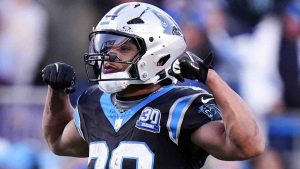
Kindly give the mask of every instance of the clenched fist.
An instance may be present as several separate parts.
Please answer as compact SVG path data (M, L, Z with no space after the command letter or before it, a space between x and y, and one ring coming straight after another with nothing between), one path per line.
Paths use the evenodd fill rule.
M211 64L214 56L211 52L205 59L202 59L193 53L188 51L186 51L177 59L173 62L170 72L170 74L177 78L179 81L183 82L185 78L193 80L197 80L205 84L207 77L208 71L211 67Z
M51 86L51 88L56 90L59 89L63 89L67 94L72 93L75 91L76 76L73 67L67 64L59 62L58 62L47 65L42 71L42 77L44 82Z

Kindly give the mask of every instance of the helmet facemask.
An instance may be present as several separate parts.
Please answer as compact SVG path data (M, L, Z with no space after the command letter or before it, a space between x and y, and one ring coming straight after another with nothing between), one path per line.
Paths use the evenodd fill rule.
M134 81L139 80L138 74L138 70L136 65L142 54L143 50L139 40L135 37L130 36L123 34L119 34L111 32L95 31L90 34L90 41L89 52L85 56L86 69L88 77L91 82L98 82L100 88L102 87L104 92L113 93L120 91L126 88L130 83L129 81Z

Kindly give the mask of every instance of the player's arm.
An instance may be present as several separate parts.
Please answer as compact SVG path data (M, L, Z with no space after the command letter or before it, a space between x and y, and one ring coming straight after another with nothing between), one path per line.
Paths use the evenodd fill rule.
M222 117L223 121L213 121L206 124L198 129L192 136L192 141L196 144L200 146L214 156L220 159L227 160L240 160L245 159L259 155L264 149L264 138L255 121L253 114L249 108L241 98L220 78L214 70L210 69L208 72L208 77L206 81L206 85L208 86L212 93L222 113Z
M203 60L191 53L186 53L174 63L173 72L180 81L184 77L191 79L195 79L206 84L211 91L222 113L223 121L213 121L206 124L201 127L193 133L192 138L193 143L204 149L217 158L224 160L236 160L247 159L259 155L263 150L265 145L263 136L256 123L251 111L242 99L219 77L215 71L209 68L212 58L212 54Z
M73 119L73 114L74 110L70 102L68 93L74 91L75 74L72 67L68 65L61 63L56 63L48 65L44 68L42 72L43 79L48 85L48 91L43 114L43 119L42 124L44 137L48 145L53 152L58 155L71 156L84 157L88 157L88 145L81 137L75 126Z

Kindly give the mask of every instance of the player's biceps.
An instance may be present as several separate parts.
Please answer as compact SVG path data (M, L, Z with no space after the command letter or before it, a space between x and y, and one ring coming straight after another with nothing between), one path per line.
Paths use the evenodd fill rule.
M195 142L196 145L199 141L201 145L203 143L209 144L210 143L213 143L211 142L213 138L222 136L225 132L225 128L223 122L220 120L216 121L212 121L205 124L196 130L192 135L192 141L196 141Z
M68 124L67 124L62 133L61 138L57 146L59 147L58 150L64 154L62 155L69 155L81 157L87 157L88 155L88 145L82 138L76 128L75 124L72 119Z
M215 157L221 160L237 160L239 159L239 155L238 148L233 144L231 142L227 137L224 125L222 121L214 121L206 124L194 132L191 138L193 143L205 150L210 154Z
M227 143L226 137L225 128L222 122L220 121L213 121L204 125L198 129L192 134L191 139L191 140L195 145L200 147L211 153L211 151L222 151L222 150Z

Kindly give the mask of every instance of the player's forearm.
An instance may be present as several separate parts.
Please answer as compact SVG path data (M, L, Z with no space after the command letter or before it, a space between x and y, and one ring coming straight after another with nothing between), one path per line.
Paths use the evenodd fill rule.
M226 135L227 139L236 146L241 153L241 155L250 156L254 156L262 152L265 145L263 136L256 123L251 111L244 101L219 77L215 71L210 70L208 74L208 78L206 82L207 85L210 89L215 98L216 101L220 108L222 113L222 117L224 122Z
M50 148L54 149L55 145L58 144L58 141L63 132L64 129L68 122L72 120L72 115L73 109L71 105L69 100L69 96L62 91L63 90L59 91L54 90L49 87L45 105L43 116L43 120L42 124L43 128L43 133L46 140Z

